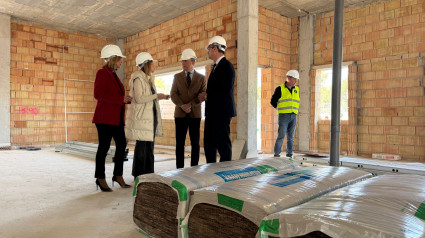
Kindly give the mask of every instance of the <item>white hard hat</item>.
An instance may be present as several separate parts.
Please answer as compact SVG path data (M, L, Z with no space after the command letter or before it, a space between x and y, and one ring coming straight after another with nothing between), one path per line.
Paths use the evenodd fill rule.
M211 45L217 45L219 50L225 51L226 47L227 49L226 41L223 37L219 36L216 36L212 37L209 41L208 45L205 47L208 52L208 47Z
M299 79L299 72L296 70L289 70L286 75L287 77L289 76L294 78Z
M187 49L183 50L181 58L181 61L184 60L194 59L195 61L197 58L195 52L191 49Z
M122 53L120 48L116 45L111 44L104 46L101 51L101 58L103 59L107 59L113 56L118 56L124 58L126 57L122 54Z
M157 61L153 59L150 53L146 52L142 52L140 53L136 56L136 66L140 66L140 65L145 63L149 61Z

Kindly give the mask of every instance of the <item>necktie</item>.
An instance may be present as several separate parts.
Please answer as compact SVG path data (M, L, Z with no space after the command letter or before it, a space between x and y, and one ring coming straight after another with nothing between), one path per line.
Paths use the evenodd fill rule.
M187 75L186 79L187 83L187 86L190 87L191 81L191 77L190 76L191 72L188 72Z
M217 64L213 64L213 69L212 67L211 74L213 72Z

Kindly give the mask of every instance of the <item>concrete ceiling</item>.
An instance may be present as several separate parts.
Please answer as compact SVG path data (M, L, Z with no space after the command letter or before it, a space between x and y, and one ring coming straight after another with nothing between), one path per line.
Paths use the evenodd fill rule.
M0 0L0 12L18 18L50 26L89 33L111 38L123 38L147 29L216 1L217 0L204 0L200 1L186 0L72 0ZM259 5L288 17L293 17L330 11L334 9L334 0L259 0ZM375 0L345 0L345 6L369 3Z
M330 11L334 10L335 0L259 0L259 5L265 8L279 13L284 16L291 18L311 14L316 14ZM377 0L344 0L345 7L361 5L369 3L376 1Z

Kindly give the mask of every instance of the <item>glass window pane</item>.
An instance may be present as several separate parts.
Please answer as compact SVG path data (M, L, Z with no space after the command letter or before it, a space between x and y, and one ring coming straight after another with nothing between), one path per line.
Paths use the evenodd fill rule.
M170 93L174 78L174 75L182 71L180 70L178 71L168 72L164 74L156 75L155 76L155 83L157 90L158 93L170 94ZM170 100L161 100L159 101L161 110L161 115L162 119L165 119L174 120L174 111L175 107L174 103ZM195 70L199 73L205 75L206 69L205 71L205 67L195 67ZM202 103L202 118L204 118L205 103Z
M322 120L331 120L331 112L332 90L332 69L328 68L329 69L321 69L317 70L316 77L316 81L319 87L318 93L318 97L319 103L318 108L319 118ZM341 110L340 108L341 115L340 120L348 120L348 67L343 65L341 73Z

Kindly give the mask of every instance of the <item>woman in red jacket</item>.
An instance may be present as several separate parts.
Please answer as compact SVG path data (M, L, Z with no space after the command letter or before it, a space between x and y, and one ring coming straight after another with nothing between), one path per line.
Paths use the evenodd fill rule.
M125 95L125 90L121 81L115 72L121 66L124 56L118 46L114 45L106 45L101 52L101 58L105 60L106 64L97 73L94 88L94 97L97 101L96 107L92 122L95 123L98 133L99 146L96 155L96 166L95 171L96 185L100 187L103 192L112 192L105 179L105 160L113 137L117 148L116 149L114 159L115 164L113 173L112 182L118 182L121 187L126 188L131 186L126 184L122 176L123 172L123 165L126 146L127 144L124 130L125 104L130 103L132 98Z

